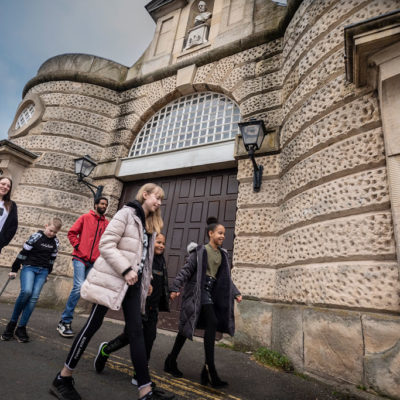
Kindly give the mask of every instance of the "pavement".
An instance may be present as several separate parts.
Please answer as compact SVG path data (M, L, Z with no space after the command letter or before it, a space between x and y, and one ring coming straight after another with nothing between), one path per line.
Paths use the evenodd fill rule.
M178 359L178 365L184 374L183 378L177 379L163 371L163 363L174 342L175 334L167 331L159 331L154 345L150 362L150 373L157 386L170 393L174 393L177 400L191 399L226 400L351 400L371 398L363 393L343 393L343 386L335 387L290 373L286 373L267 368L254 361L250 354L235 351L217 345L215 357L217 369L221 379L229 381L229 387L219 390L200 385L199 380L204 358L203 351L203 344L201 340L187 341ZM29 343L19 343L15 340L0 341L0 399L17 400L47 400L56 399L47 391L56 374L62 367L69 349L72 343L72 339L61 338L56 329L60 314L59 310L36 307L28 325L28 333L31 339ZM131 384L131 378L133 374L128 348L124 348L111 356L102 374L95 373L93 363L98 347L101 342L110 340L122 332L123 325L121 321L106 318L101 328L92 339L74 374L77 389L84 400L134 400L138 398L136 387ZM13 304L0 302L0 332L2 333L12 313ZM87 315L77 315L73 323L73 330L78 331L86 321Z

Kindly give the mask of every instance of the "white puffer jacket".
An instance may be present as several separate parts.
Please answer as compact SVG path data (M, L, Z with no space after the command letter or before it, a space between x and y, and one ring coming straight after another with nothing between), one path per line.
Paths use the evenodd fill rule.
M143 248L143 231L141 219L137 216L136 211L133 207L125 206L118 211L108 225L100 241L99 245L100 255L93 266L81 288L81 297L91 302L103 305L113 310L119 310L126 293L128 286L122 274L130 267L135 271L139 269ZM151 270L154 252L154 246L155 232L152 239L149 244L147 260L143 269L141 285L141 305L142 313L144 313L147 294L151 279L152 269Z

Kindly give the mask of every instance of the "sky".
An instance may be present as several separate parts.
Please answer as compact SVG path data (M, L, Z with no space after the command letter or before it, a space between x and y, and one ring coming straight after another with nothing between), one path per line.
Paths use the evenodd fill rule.
M18 106L22 99L22 92L26 83L35 76L41 64L51 57L66 53L86 53L110 59L126 66L132 66L150 44L156 25L144 7L151 0L0 0L0 140L6 139L8 130L13 120Z

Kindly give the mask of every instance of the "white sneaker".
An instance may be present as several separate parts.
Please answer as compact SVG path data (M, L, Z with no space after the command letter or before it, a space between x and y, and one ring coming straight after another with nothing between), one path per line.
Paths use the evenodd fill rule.
M69 323L65 323L62 321L60 321L57 327L57 330L61 336L65 337L70 338L74 336L74 333L71 328L71 324Z

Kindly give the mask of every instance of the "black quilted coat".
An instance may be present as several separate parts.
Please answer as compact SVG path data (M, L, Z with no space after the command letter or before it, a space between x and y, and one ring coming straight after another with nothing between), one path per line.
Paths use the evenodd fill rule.
M201 287L203 287L206 275L207 263L207 253L204 245L200 245L192 253L184 266L175 278L171 288L171 292L180 292L182 287L185 286L180 314L179 333L192 340L195 328L205 328L199 319L201 308ZM232 281L231 276L227 251L221 248L222 261L217 274L217 281L213 289L212 296L216 315L218 322L217 331L230 334L232 337L235 329L234 314L234 298L241 294Z

